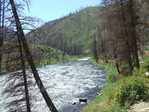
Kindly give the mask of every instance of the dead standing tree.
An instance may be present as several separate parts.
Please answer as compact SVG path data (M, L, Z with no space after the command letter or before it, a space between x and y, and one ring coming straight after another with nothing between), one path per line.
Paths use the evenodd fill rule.
M26 69L25 63L23 51L21 40L20 40L18 32L17 31L18 37L19 47L20 51L20 55L22 68L23 77L24 81L25 91L25 96L26 104L27 112L31 112L30 102L29 97L28 85L27 78L26 71L25 67Z
M25 71L25 66L24 61L23 59L24 59L23 55L22 48L18 42L17 41L17 34L16 32L12 32L8 35L7 33L7 37L8 36L12 38L6 43L5 41L4 49L5 47L3 54L5 56L9 55L9 56L6 61L8 64L6 66L8 72L10 72L11 73L6 75L6 81L5 79L6 84L6 88L4 89L3 93L6 94L6 105L4 106L8 107L8 111L25 111L30 112L29 96L28 91L28 85L32 85L32 83L31 79L26 80L28 76ZM21 68L23 71L17 71L15 70L20 70ZM25 104L24 102L26 102L26 106ZM15 38L14 40L12 39ZM26 107L27 105L27 109Z
M121 17L122 18L120 11L119 5L118 2L117 4L118 0L110 1L112 0L104 0L103 3L105 6L104 10L103 8L103 13L102 15L103 19L103 23L102 23L106 32L106 36L108 43L108 47L109 51L112 55L112 57L114 57L116 64L118 72L120 73L119 67L119 63L124 62L129 62L126 60L130 60L131 59L127 57L129 56L129 52L125 52L130 50L128 49L131 47L126 46L126 36L125 39L123 34L124 33L122 33L124 29L122 21ZM130 63L132 62L130 61L129 61Z
M105 11L103 15L104 21L105 26L106 24L107 35L110 41L111 39L112 41L112 43L116 44L117 48L113 48L110 44L111 48L110 46L111 51L115 50L117 55L116 58L118 59L116 59L118 63L122 63L126 66L128 71L127 74L132 74L132 72L134 68L135 67L139 68L138 47L139 39L137 29L139 26L139 16L137 12L137 5L135 1L133 0L103 0L105 5Z
M45 100L47 104L47 105L52 112L58 112L52 101L49 96L40 78L34 63L31 53L30 53L28 45L23 31L23 28L22 28L20 20L15 6L14 0L10 0L10 2L13 14L15 19L17 31L18 31L18 37L20 40L24 49L25 53L27 57L27 59L31 68L33 74L37 84L39 88L41 93Z
M0 72L2 72L2 53L3 55L2 50L3 42L5 30L4 26L4 22L5 16L4 18L5 14L5 0L0 0Z
M90 44L93 57L94 58L97 63L99 58L98 54L97 41L95 36L94 35L92 42Z

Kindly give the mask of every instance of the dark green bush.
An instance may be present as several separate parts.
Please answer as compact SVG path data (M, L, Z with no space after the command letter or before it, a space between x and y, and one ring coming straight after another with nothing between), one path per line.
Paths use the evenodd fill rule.
M120 106L124 106L127 102L128 103L129 101L130 105L136 100L148 100L149 96L149 90L148 83L147 79L141 76L138 76L134 75L130 77L124 78L118 82L118 86L119 85L117 89L118 91L116 93L116 100L122 105Z

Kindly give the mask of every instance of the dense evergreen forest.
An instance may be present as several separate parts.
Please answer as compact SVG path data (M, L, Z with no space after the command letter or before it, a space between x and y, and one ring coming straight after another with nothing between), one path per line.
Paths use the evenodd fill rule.
M107 98L106 102L100 99L97 104L102 101L103 107L92 104L92 106L86 109L92 112L103 112L106 107L110 110L105 110L105 111L110 112L120 111L121 109L126 110L126 108L135 103L136 100L147 101L149 100L149 83L148 85L149 77L149 0L102 0L102 4L98 6L84 8L60 18L46 23L42 26L37 28L33 25L39 22L37 18L23 16L23 12L24 6L28 6L29 2L28 0L17 1L11 0L0 0L0 74L11 73L12 74L7 81L10 81L10 85L5 89L4 93L6 93L10 96L21 96L20 99L15 99L9 102L7 106L12 110L21 112L24 111L31 112L30 106L29 85L33 85L32 79L30 80L29 75L26 71L27 69L31 69L35 80L44 99L47 105L52 112L57 112L57 110L49 96L40 78L36 67L39 66L69 61L69 59L75 56L92 56L96 64L100 63L104 64L104 70L106 65L112 67L115 71L113 76L107 74L107 79L111 80L110 85L123 85L116 88L118 92L117 92L112 95L107 93L103 98ZM26 105L17 105L21 102L26 102ZM31 30L26 34L23 32L27 30ZM108 108L108 103L112 105L110 109ZM107 89L102 91L109 91L110 89L105 87ZM15 86L14 83L17 80L19 80ZM115 104L118 108L114 109ZM127 83L126 86L122 84ZM111 88L113 87L107 85Z

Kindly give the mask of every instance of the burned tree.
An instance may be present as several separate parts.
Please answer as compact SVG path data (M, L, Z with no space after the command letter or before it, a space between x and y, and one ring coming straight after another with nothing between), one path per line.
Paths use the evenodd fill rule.
M105 61L107 64L108 60L107 57L108 59L107 55L108 51L108 44L107 46L108 42L109 41L105 38L107 37L102 36L99 38L98 45L99 43L99 47L98 51L99 49L99 54L103 56L104 63Z
M111 43L109 47L115 56L114 56L116 59L117 64L122 62L125 67L123 68L124 67L120 68L129 71L125 74L132 74L134 67L139 68L139 63L138 48L139 50L138 44L140 43L139 38L140 40L140 37L137 31L138 27L139 29L140 21L139 15L137 12L137 7L138 9L137 2L138 1L130 0L113 0L115 1L109 0L104 0L103 2L105 6L104 9L103 17L104 19L104 23L103 23L106 27L107 32L107 36L111 42L112 44L116 44L117 46L116 48L111 46ZM116 51L116 55L114 54L115 50Z
M57 112L57 110L50 98L40 78L34 63L31 53L30 53L28 45L25 37L21 23L15 6L14 0L10 0L10 2L12 10L16 24L17 31L18 33L18 37L20 40L24 49L25 53L27 57L27 59L31 68L33 74L37 84L40 90L40 91L44 98L47 104L47 105L52 112Z
M97 41L95 37L95 35L91 43L91 49L93 56L93 57L96 61L97 63L99 58L98 55L98 47L97 49L98 45L97 47Z
M3 41L5 34L4 20L5 18L5 7L6 9L5 4L5 0L0 0L0 72L2 72L2 57L3 51L2 53L3 49L2 47L3 45Z
M15 40L9 40L8 45L7 43L3 46L5 47L4 54L5 56L9 55L9 56L6 61L8 64L6 65L7 71L11 72L5 76L8 78L6 78L7 86L4 91L4 92L2 93L7 94L6 99L7 99L7 103L6 106L10 109L7 111L24 111L31 112L30 108L29 95L28 89L29 85L32 85L33 83L30 78L27 81L28 74L26 72L25 67L26 69L25 62L27 60L24 60L25 58L23 53L21 44ZM17 33L15 32L14 31L13 36L17 37ZM22 68L22 71L15 71L17 70L21 70ZM8 36L11 36L13 39L12 34L12 32L11 35Z

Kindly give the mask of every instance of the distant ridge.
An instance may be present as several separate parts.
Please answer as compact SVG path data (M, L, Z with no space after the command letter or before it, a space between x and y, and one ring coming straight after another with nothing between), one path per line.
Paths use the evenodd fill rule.
M87 53L89 48L89 44L93 38L94 36L99 37L99 29L101 20L99 17L102 7L98 6L94 6L96 7L89 7L81 10L75 13L71 13L68 15L59 19L54 20L46 23L44 25L37 29L29 33L28 34L28 39L29 43L35 44L39 44L48 45L48 46L62 50L65 48L65 52L69 53L67 54L79 55L77 54Z

